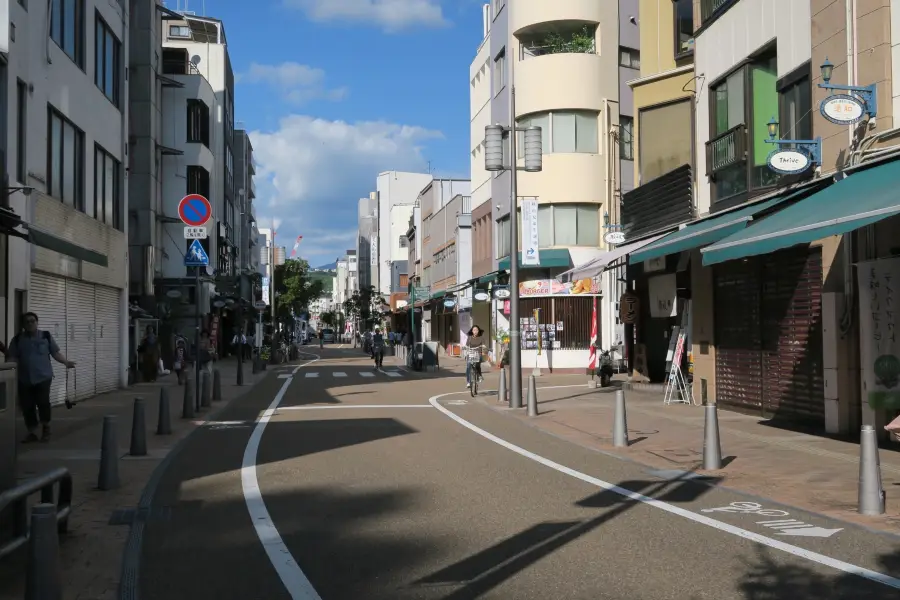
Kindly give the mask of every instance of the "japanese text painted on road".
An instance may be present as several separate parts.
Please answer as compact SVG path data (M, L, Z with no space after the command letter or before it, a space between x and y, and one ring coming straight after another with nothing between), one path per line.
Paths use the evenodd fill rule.
M757 521L756 524L770 529L777 530L779 535L790 536L827 538L843 530L843 528L830 529L809 524L799 520L784 518L789 517L790 513L784 510L763 508L761 504L753 502L732 502L727 506L705 509L701 509L702 513L712 513L716 512L746 515L757 515L765 517L781 517L781 518Z

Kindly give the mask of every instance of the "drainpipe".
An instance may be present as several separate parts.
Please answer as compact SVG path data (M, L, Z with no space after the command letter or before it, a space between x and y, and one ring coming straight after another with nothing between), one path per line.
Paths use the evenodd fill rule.
M844 303L843 313L840 320L840 331L842 336L847 336L854 322L854 314L856 303L853 272L854 246L853 241L857 234L851 233L844 236L843 255ZM856 81L855 22L855 0L845 0L846 15L845 26L846 32L848 85L855 85ZM854 139L854 127L849 125L848 129L849 147L852 151ZM872 238L871 234L867 233L867 239Z
M125 69L127 75L121 83L120 95L122 102L122 109L120 113L121 140L122 182L122 196L120 200L124 203L121 209L122 229L125 241L126 265L130 262L130 248L128 244L129 228L128 183L128 122L130 106L129 87L130 69ZM124 288L121 293L120 306L120 348L119 383L120 387L128 387L128 371L130 364L129 339L129 314L130 276L127 268L124 279ZM130 27L128 7L129 3L122 2L120 6L122 10L122 48L127 57L130 57L129 35ZM151 14L158 19L158 13L154 7ZM152 80L155 87L157 82L154 71ZM130 60L126 59L125 64L130 64ZM157 149L153 148L154 154Z

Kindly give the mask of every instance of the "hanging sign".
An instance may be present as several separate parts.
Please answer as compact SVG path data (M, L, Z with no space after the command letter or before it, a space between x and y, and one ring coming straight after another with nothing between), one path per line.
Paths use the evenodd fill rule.
M539 247L538 204L537 198L532 197L530 198L523 198L521 215L522 223L522 236L523 242L522 265L533 266L540 266Z
M607 243L613 245L617 245L622 244L625 240L625 234L620 231L612 231L605 234L604 239Z
M851 125L861 121L865 113L864 103L858 98L854 96L846 94L838 94L827 97L820 103L820 112L826 119L833 123L840 125Z
M625 324L633 324L638 320L639 312L639 296L632 292L626 292L620 297L619 306L619 317L621 322Z
M488 293L482 290L478 290L473 296L476 301L485 301L489 300L490 297Z
M795 174L805 171L810 165L811 161L809 156L805 153L801 151L793 149L779 149L769 154L767 161L770 168L774 171L781 174Z
M453 308L456 304L456 300L454 299L445 299L443 303L444 307L449 308Z
M494 287L494 297L497 299L505 299L510 297L511 293L508 287Z

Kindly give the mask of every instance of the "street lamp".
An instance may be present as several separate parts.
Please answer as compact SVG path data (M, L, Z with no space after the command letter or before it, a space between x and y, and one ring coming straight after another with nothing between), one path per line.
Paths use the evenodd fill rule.
M834 70L834 66L826 57L825 61L820 67L820 73L824 83L819 83L817 87L828 90L845 91L854 93L862 101L865 106L865 110L870 118L874 118L877 114L877 84L866 86L836 85L830 83Z
M510 296L510 408L521 408L522 402L521 353L519 309L518 205L517 176L519 169L517 162L517 143L516 110L514 76L514 61L511 61L509 70L510 104L510 127L497 124L485 126L485 169L492 172L510 171L510 229L510 275L509 280ZM542 132L540 127L531 126L524 129L524 171L529 172L542 172ZM509 164L504 164L504 134L509 135Z
M779 121L773 116L767 124L768 139L764 140L767 143L775 145L775 149L767 162L770 168L783 174L792 174L800 171L796 170L783 170L772 165L772 155L782 151L782 147L787 147L808 157L809 161L806 165L810 164L820 166L821 164L822 147L821 136L811 140L778 139L779 129ZM802 162L800 164L800 170L806 169ZM791 165L791 169L797 169L795 165Z

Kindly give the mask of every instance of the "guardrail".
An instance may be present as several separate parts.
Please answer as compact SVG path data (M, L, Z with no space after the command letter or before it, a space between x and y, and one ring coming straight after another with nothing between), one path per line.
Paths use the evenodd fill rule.
M0 514L11 506L13 511L13 538L0 547L0 559L10 555L28 542L29 534L29 521L28 498L39 491L42 503L57 504L56 516L58 533L65 533L68 528L68 519L71 513L71 506L73 491L73 481L68 469L60 467L25 482L0 494ZM59 489L54 503L54 486L58 483Z

